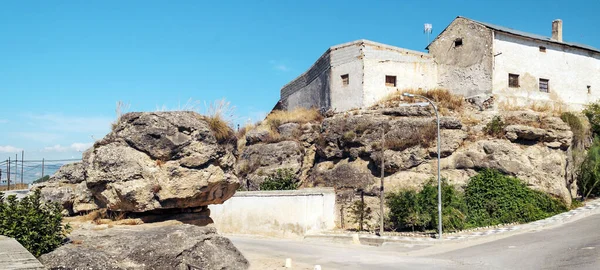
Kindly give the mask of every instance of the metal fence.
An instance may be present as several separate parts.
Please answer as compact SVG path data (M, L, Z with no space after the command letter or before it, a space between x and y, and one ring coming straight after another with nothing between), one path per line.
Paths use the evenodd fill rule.
M9 158L0 162L0 190L22 189L23 187L36 181L40 181L45 177L47 178L53 174L62 166L66 164L82 160L80 159L61 159L49 160L45 159L37 160L26 160L22 159L23 155L21 155L21 159L15 155L15 159Z

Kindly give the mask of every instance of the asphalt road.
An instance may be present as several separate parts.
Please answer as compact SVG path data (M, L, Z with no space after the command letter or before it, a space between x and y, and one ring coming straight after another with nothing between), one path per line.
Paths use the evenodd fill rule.
M600 269L600 213L551 229L521 234L499 240L435 255L429 256L434 258L455 261L470 268L489 269Z
M281 269L286 258L292 258L294 269L313 269L314 265L321 265L322 269L521 269L600 269L600 213L560 226L535 232L522 233L497 240L491 239L455 244L443 244L430 247L426 246L394 245L380 247L285 240L238 237L229 237L245 256L250 260L253 269Z

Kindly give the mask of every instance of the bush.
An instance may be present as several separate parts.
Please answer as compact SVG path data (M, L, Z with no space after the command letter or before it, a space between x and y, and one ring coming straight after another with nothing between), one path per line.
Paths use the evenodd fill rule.
M58 203L46 204L42 204L40 197L40 191L36 190L34 193L18 201L14 195L4 198L2 193L0 193L0 235L3 235L14 238L36 257L49 252L61 245L65 241L67 232L70 228L69 224L62 226L62 208Z
M351 220L354 224L358 224L359 228L358 226L359 231L362 231L370 226L369 222L372 218L372 212L371 208L366 205L362 200L358 200L353 203L349 210L350 210L350 216Z
M570 128L573 133L573 142L575 146L581 147L585 147L586 142L590 136L588 128L584 124L580 118L576 115L570 112L565 112L561 114L561 119L570 126Z
M521 223L534 221L548 217L568 210L565 204L559 200L543 192L531 189L517 178L506 176L494 170L485 169L469 181L464 193L457 190L444 179L442 183L442 221L444 230L455 231L473 227L479 227L517 222ZM395 230L437 230L438 216L437 183L432 178L419 193L413 190L406 190L387 194L386 203L390 209L389 218Z
M471 178L465 190L465 197L467 208L467 222L469 227L477 227L509 223L517 222L521 223L533 221L549 217L567 210L565 204L545 193L528 188L526 184L516 178L504 175L495 170L485 169L475 176Z
M583 111L584 114L588 119L591 125L592 130L595 136L596 136L600 135L600 102L595 102L587 105Z
M44 175L46 176L41 177L36 180L32 182L33 184L42 183L48 181L50 177L49 175Z
M600 139L596 138L591 146L588 150L587 154L579 169L577 181L578 191L584 200L590 196L596 196L600 195Z
M298 187L296 176L292 169L288 168L283 169L279 169L274 173L270 174L260 185L260 190L296 190Z
M500 116L494 116L492 120L488 123L486 125L483 129L484 132L489 135L497 137L503 137L505 132L504 129L507 125L505 124Z
M408 190L387 194L386 202L390 210L389 218L396 230L416 229L423 230L433 230L437 229L438 219L438 200L437 181L431 179L423 188L420 192ZM462 194L452 186L448 184L446 179L442 180L442 224L445 229L453 231L464 229L466 217L464 213L466 208Z

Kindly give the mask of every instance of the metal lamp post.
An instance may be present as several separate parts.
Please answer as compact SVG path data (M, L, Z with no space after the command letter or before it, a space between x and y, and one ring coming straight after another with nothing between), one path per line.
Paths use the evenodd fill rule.
M423 96L407 93L403 93L403 96L417 98L421 98L427 101L434 109L436 117L437 127L437 157L438 161L437 168L438 192L438 231L439 235L438 239L442 240L442 196L441 189L440 166L441 152L440 125L439 116L437 108L433 101Z

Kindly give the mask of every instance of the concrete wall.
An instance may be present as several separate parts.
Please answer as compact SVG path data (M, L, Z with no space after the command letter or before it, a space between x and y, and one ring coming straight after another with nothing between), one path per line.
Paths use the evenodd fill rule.
M290 191L264 191L238 192L231 198L221 205L210 205L211 216L218 231L222 233L263 235L277 237L286 237L290 238L301 237L307 233L313 233L333 229L335 225L335 194L333 188L321 188L317 189L306 189Z
M598 100L600 96L600 54L553 43L519 37L512 35L496 32L494 42L494 54L501 54L496 56L494 62L493 93L499 98L497 102L505 102L522 105L532 100L558 102L566 102L571 109L580 110L584 104ZM508 73L519 74L520 88L508 88ZM548 79L550 93L539 92L539 78ZM539 46L546 46L546 52L540 52ZM591 85L591 93L588 94L587 85Z
M363 106L366 107L373 105L391 93L399 90L410 89L431 89L437 87L437 68L432 57L428 54L399 48L382 44L369 42L365 44L363 49L364 57L364 81ZM396 76L396 87L390 87L386 86L385 79L386 75L392 76Z
M291 110L298 107L313 108L329 108L330 104L330 91L329 87L330 73L330 52L328 49L313 65L310 69L286 85L281 90L281 98L282 104L285 109Z
M463 95L467 97L483 94L492 94L492 58L493 60L492 48L493 42L492 31L481 25L463 18L457 18L429 45L428 49L438 65L438 85L439 87L448 89L455 93ZM462 39L462 46L455 46L455 39Z
M331 79L330 83L331 89L331 108L337 111L344 111L355 108L359 108L363 106L363 73L364 67L362 59L362 52L363 44L354 42L336 46L331 48ZM349 74L349 85L344 86L342 83L341 75Z

